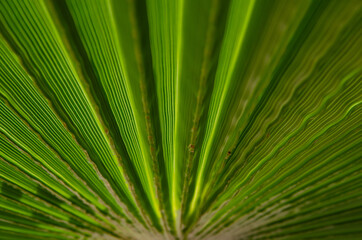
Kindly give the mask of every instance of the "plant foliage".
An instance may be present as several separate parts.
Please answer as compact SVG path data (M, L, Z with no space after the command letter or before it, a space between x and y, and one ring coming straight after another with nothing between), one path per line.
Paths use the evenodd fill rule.
M362 239L362 143L361 139L362 97L362 2L358 0L196 0L1 0L0 8L0 239L307 239Z

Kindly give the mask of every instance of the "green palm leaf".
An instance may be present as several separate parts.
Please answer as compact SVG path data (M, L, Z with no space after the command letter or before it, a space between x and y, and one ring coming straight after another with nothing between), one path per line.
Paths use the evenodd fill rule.
M321 239L362 239L362 107L362 3L358 0L336 1L298 0L294 1L232 0L172 0L8 0L0 3L0 239Z

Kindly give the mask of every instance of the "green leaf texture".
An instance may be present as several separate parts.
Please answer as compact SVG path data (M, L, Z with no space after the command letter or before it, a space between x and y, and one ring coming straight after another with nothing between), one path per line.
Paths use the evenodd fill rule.
M106 0L2 0L0 7L0 239L248 239L362 239L362 2L358 0Z

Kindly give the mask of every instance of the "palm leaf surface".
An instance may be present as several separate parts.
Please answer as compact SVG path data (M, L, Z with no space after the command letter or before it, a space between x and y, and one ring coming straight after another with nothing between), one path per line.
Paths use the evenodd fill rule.
M325 1L199 0L148 0L144 1L124 0L77 0L55 1L12 0L0 2L1 17L0 70L0 224L1 239L239 239L362 238L362 148L361 144L362 60L362 5L360 1Z

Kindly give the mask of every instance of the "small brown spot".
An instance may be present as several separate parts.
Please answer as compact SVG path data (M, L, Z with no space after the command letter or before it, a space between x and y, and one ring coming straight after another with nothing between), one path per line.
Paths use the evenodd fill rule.
M188 148L190 152L194 152L194 150L195 146L191 144L188 146Z

